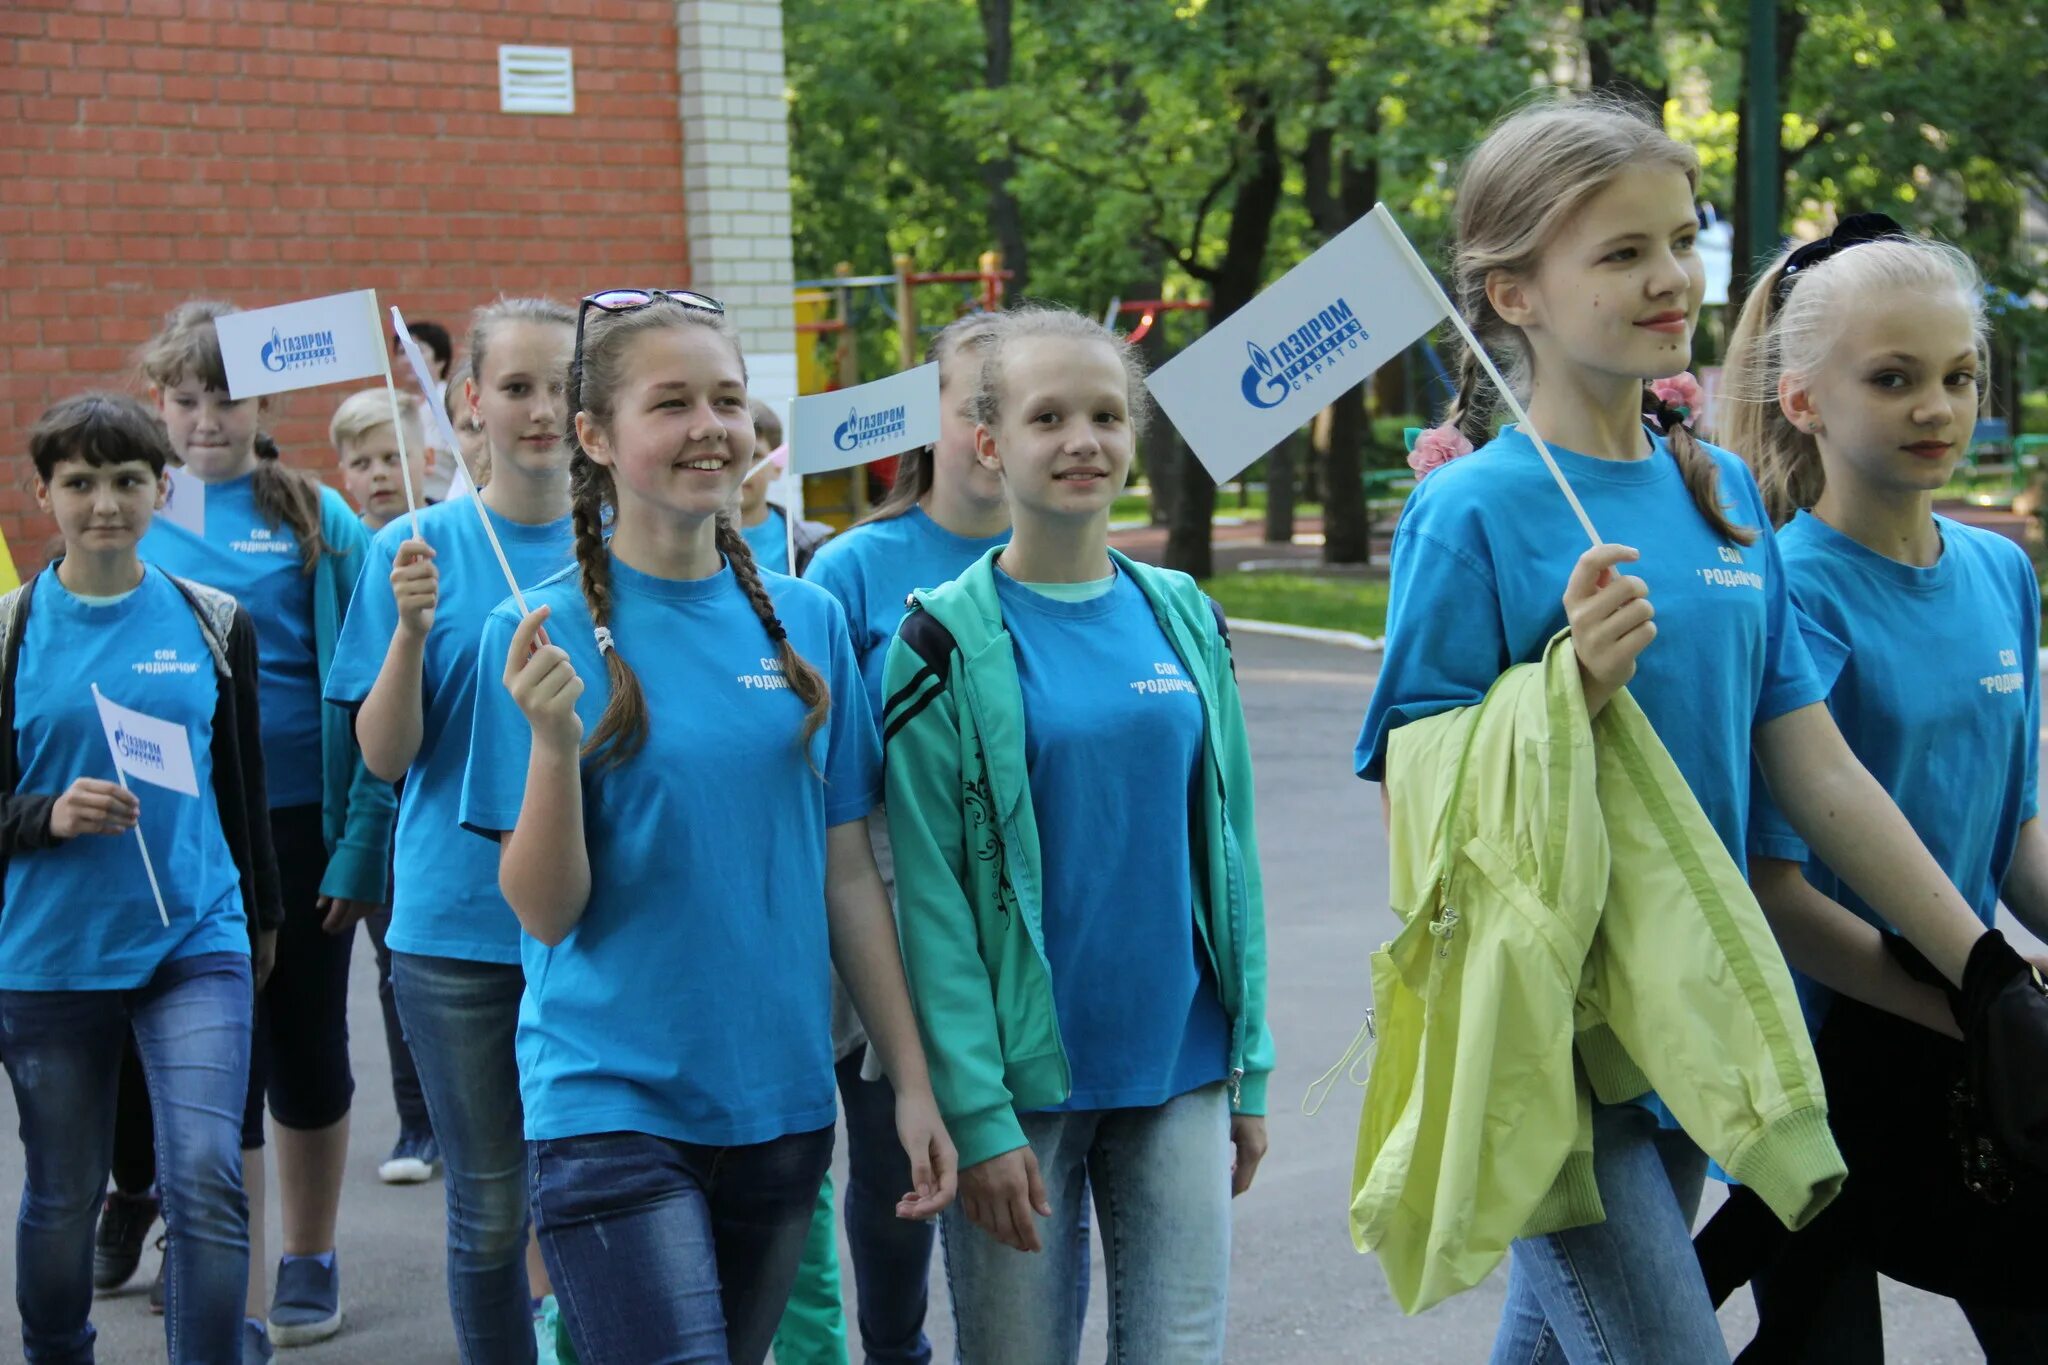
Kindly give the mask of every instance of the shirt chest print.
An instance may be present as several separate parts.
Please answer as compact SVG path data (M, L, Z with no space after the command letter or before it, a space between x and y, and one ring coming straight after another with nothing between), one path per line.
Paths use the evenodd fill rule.
M2000 649L1998 653L1998 670L1979 678L1978 683L1988 695L2007 695L2020 693L2024 687L2025 677L2018 669L2018 652L2011 649Z
M1196 687L1183 676L1178 664L1167 662L1157 662L1152 665L1154 675L1133 680L1128 685L1138 695L1160 695L1172 693L1196 693Z
M177 649L160 649L152 652L149 658L137 661L132 666L134 673L145 675L158 675L173 674L190 676L198 673L199 665L198 661L184 661L179 659Z
M1695 572L1707 586L1762 591L1765 584L1761 575L1744 567L1745 562L1741 550L1733 546L1724 545L1717 547L1718 564L1696 568Z
M297 554L297 546L294 539L289 536L279 537L278 533L267 527L257 526L251 528L246 537L230 541L230 548L240 554Z
M781 659L762 657L757 660L760 672L755 673L742 673L736 676L736 681L743 690L758 691L787 690L790 686Z

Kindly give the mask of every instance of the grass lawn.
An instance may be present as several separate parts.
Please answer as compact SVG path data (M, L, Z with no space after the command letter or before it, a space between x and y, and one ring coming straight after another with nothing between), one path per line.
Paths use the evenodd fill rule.
M1377 638L1384 634L1388 587L1384 580L1325 577L1283 573L1236 573L1222 574L1204 581L1201 586L1222 605L1228 617L1272 621L1304 626L1350 631Z

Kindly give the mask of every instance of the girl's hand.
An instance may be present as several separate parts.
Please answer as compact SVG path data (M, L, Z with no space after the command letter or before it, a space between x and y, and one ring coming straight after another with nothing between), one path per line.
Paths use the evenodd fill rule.
M936 1216L953 1201L958 1188L957 1152L946 1130L929 1089L896 1092L896 1120L899 1139L911 1165L914 1189L903 1195L896 1208L896 1217L911 1220L926 1220Z
M432 626L438 601L438 570L434 562L437 553L424 540L407 539L399 548L390 577L398 612L398 628L417 638L424 638Z
M511 641L503 682L532 728L536 745L553 745L560 751L574 752L581 744L585 728L575 706L585 687L565 650L543 642L542 627L551 610L543 605L524 618Z
M1655 637L1654 609L1648 598L1648 586L1642 579L1616 572L1617 565L1641 558L1635 548L1609 543L1591 548L1575 564L1562 599L1573 637L1589 714L1597 715L1612 696L1632 679L1639 656Z
M252 973L254 989L260 992L267 983L275 965L278 931L274 929L260 930L255 937L252 955Z
M960 1173L959 1193L963 1211L971 1222L1004 1245L1023 1252L1039 1252L1043 1246L1034 1216L1051 1217L1051 1208L1034 1154L1028 1144L967 1168Z
M1232 1197L1241 1196L1251 1188L1257 1170L1268 1149L1267 1129L1264 1116L1236 1115L1231 1120L1231 1139L1234 1150L1232 1169Z
M323 915L322 930L331 935L340 935L352 932L359 923L386 908L383 904L321 895L316 898L316 907Z
M50 831L53 838L68 839L86 834L117 835L133 829L139 816L139 800L120 783L79 777L57 800L51 811Z

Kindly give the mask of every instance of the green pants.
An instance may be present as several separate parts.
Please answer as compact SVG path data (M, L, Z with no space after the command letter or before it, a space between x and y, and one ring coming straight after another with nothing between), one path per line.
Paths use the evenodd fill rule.
M840 1282L834 1214L834 1188L829 1173L822 1184L796 1281L773 1343L774 1365L847 1365L847 1341Z

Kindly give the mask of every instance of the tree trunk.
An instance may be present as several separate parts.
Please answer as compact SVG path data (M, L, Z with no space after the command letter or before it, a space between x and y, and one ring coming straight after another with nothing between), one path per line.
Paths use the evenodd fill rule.
M1329 413L1322 473L1324 520L1323 562L1331 564L1364 564L1370 560L1370 521L1361 474L1363 449L1371 427L1366 419L1367 383L1363 382L1338 398ZM1349 150L1332 167L1332 130L1326 127L1311 132L1303 154L1305 198L1318 233L1327 241L1369 211L1378 197L1379 165L1376 159L1360 165ZM1367 119L1366 133L1373 136L1380 130L1377 109Z
M1171 423L1156 413L1141 441L1140 456L1151 494L1149 516L1152 526L1169 525L1180 485L1179 478L1184 451ZM1149 369L1155 370L1167 361L1166 329L1161 318L1140 344ZM1150 291L1136 297L1157 298L1162 296L1159 281L1153 280Z
M1020 207L1010 187L1018 166L1006 142L1000 155L982 162L978 170L988 198L988 219L1005 267L1013 274L1004 287L1011 297L1023 298L1029 290L1029 261ZM985 45L984 88L999 91L1010 83L1013 53L1012 30L1012 0L978 0Z
M1249 160L1236 185L1223 258L1217 266L1202 273L1210 282L1212 302L1208 325L1212 328L1251 300L1260 288L1273 220L1284 187L1272 95L1262 87L1242 91L1243 111L1238 124L1251 141ZM1179 463L1183 476L1171 517L1165 565L1200 579L1213 575L1211 536L1216 486L1208 471L1183 447Z
M1264 521L1264 542L1268 544L1291 544L1294 531L1295 507L1295 469L1298 448L1303 444L1302 433L1291 434L1267 456L1266 493L1267 503Z
M1646 71L1621 61L1619 51L1636 34L1654 35L1657 0L1582 0L1583 32L1587 50L1591 89L1611 93L1640 104L1661 123L1663 107L1668 97L1669 78L1666 70Z
M1749 197L1745 190L1749 173L1748 141L1742 134L1749 120L1750 88L1746 67L1738 99L1738 125L1736 131L1735 198L1731 221L1734 250L1730 288L1729 317L1738 316L1753 280L1769 267L1783 224L1768 224L1761 250L1751 230ZM1794 57L1808 20L1797 7L1789 4L1779 8L1776 41L1778 89L1783 100ZM1780 138L1775 140L1778 162L1779 201L1782 205L1788 158Z

